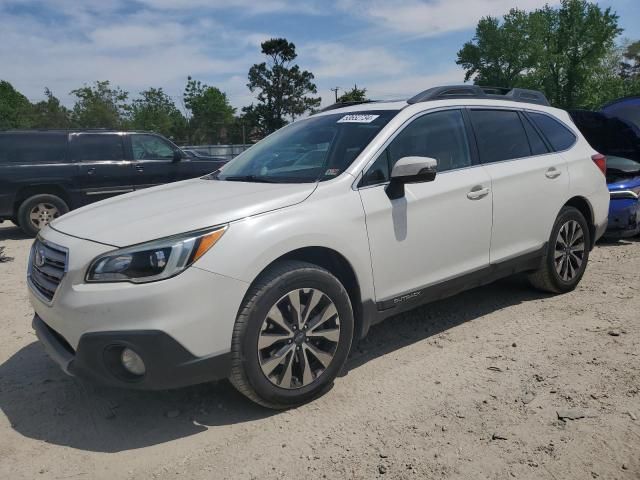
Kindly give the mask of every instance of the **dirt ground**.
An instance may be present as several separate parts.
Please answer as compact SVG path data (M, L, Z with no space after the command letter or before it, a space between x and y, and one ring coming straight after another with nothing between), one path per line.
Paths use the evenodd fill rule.
M25 269L30 241L6 223L0 226L0 244L14 260L0 264L0 479L112 479L185 478L202 479L405 478L486 479L640 479L640 240L600 245L593 252L585 278L575 292L561 296L546 296L531 290L522 278L508 279L399 316L373 328L368 338L356 347L343 374L329 393L311 404L285 412L271 412L249 403L226 382L163 392L136 392L96 387L64 375L36 341L30 325L32 313L26 296Z

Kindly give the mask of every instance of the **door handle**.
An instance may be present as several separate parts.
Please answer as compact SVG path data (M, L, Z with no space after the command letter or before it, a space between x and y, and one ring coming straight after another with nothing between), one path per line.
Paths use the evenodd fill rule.
M467 193L467 198L471 200L475 200L480 199L486 196L490 193L490 189L489 188L480 185L473 187L472 190Z
M545 173L545 176L550 179L554 179L560 176L562 172L558 170L554 167L550 167Z
M136 167L135 167L138 172L142 172L144 171L144 167L141 165L136 165Z
M96 169L92 167L87 170L87 175L94 175L96 173Z

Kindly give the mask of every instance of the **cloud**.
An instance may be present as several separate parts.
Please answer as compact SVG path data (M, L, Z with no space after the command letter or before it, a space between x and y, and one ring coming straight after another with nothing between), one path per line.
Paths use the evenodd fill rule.
M344 0L340 5L348 12L366 17L381 27L409 36L430 37L449 32L462 30L475 27L479 19L485 16L502 16L512 8L518 8L528 10L541 7L548 3L560 3L556 0L521 0L517 1L509 0L472 0L468 1L452 0Z
M353 78L357 79L363 76L381 76L396 75L407 68L407 62L382 47L350 47L344 44L323 42L305 45L301 45L299 49L299 56L311 65L311 69L316 77L347 79Z
M443 72L435 74L425 75L415 74L398 76L398 78L375 81L367 85L367 97L380 100L407 99L422 91L435 86L443 85L462 84L464 79L464 72L458 68L454 68Z

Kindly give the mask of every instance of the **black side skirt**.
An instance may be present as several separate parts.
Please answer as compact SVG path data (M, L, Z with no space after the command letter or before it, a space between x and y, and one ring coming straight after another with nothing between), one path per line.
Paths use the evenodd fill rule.
M463 291L491 283L499 279L521 272L537 269L548 251L546 242L540 249L511 259L505 260L481 269L439 283L414 290L376 303L376 312L368 311L375 314L370 324L378 323L386 318L431 302L452 296Z

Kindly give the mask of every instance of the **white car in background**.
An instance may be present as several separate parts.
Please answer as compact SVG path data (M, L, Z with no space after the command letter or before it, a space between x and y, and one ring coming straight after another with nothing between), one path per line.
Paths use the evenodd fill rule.
M27 276L36 332L46 349L66 372L111 385L147 389L164 389L225 378L252 400L267 407L285 408L306 402L326 391L344 365L352 343L364 337L372 324L421 304L519 272L527 272L536 287L559 294L574 289L585 272L591 248L606 228L609 195L603 174L606 160L589 146L564 111L550 107L541 93L515 89L504 95L489 93L476 86L436 87L403 102L370 102L327 110L287 126L252 147L212 175L120 196L73 211L42 230L33 247Z

